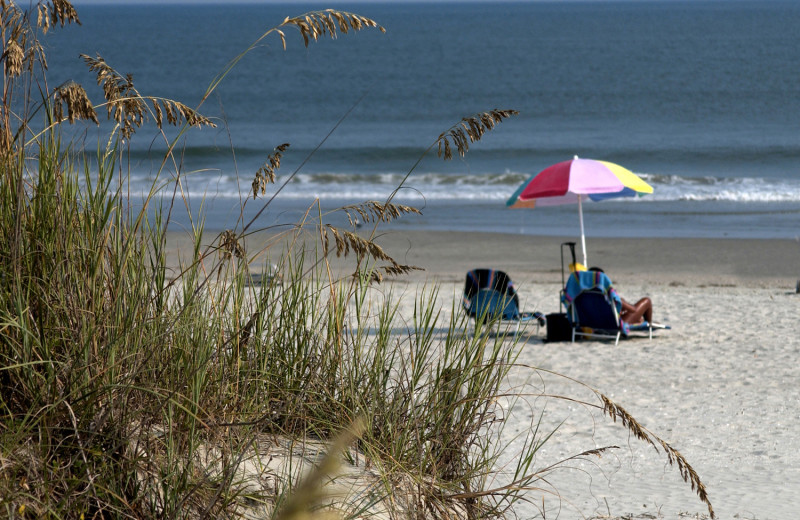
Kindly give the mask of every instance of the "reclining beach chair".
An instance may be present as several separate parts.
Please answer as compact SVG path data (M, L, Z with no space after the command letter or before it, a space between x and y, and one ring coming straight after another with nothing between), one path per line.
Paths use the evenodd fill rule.
M516 322L518 333L521 323L535 321L539 327L545 325L545 316L540 312L521 312L519 308L519 299L512 281L505 272L491 269L475 269L467 272L462 305L469 317L474 318L476 323L502 322L503 321Z
M570 274L562 295L562 301L567 311L567 315L572 328L572 343L578 337L597 337L615 339L615 346L621 337L627 337L631 331L647 331L651 340L653 328L668 328L662 325L655 326L645 321L639 324L631 325L621 320L620 315L622 304L620 297L612 286L609 278L604 272L590 270L588 271L577 271Z

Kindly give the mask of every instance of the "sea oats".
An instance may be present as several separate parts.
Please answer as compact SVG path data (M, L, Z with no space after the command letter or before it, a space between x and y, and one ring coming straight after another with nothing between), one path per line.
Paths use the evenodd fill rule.
M141 95L134 86L132 76L129 74L124 77L105 62L99 54L94 58L87 55L80 55L87 64L90 71L96 72L96 82L102 88L106 102L108 117L121 125L120 132L123 138L128 138L140 127L147 117L149 112L147 101L151 102L154 107L153 116L158 128L162 128L164 117L170 125L177 126L184 121L191 126L216 126L211 120L181 102L163 98Z
M208 126L213 127L217 126L211 120L181 102L162 98L149 98L159 101L163 107L168 108L172 116L171 124L176 125L180 124L183 119L189 125L195 127Z
M231 256L240 259L245 257L245 251L236 233L230 230L226 230L220 235L219 246L224 258L231 258Z
M5 62L6 68L5 75L19 76L25 68L30 70L31 64L36 52L41 52L41 47L27 22L26 18L21 11L15 9L2 15L2 35L4 39L3 54L2 58Z
M321 520L340 520L345 517L336 510L328 510L321 508L320 504L329 503L332 499L331 487L325 485L329 480L334 479L342 470L342 454L350 452L350 446L363 435L366 428L366 422L361 418L356 418L348 428L343 430L333 439L328 449L315 466L294 488L282 504L275 517L278 520L307 520L311 518Z
M156 100L151 100L153 107L153 112L156 124L160 128L163 121L163 115L161 107Z
M369 258L387 263L390 265L379 266L372 270L371 281L380 282L383 278L381 271L389 275L397 275L406 274L415 270L421 270L421 268L414 266L399 264L378 245L371 239L363 238L352 232L337 228L327 223L322 229L322 238L321 242L324 256L328 255L330 251L330 236L335 244L337 257L346 257L352 252L362 259ZM358 270L352 275L356 278L362 278Z
M615 423L618 417L623 425L633 433L636 438L648 443L657 449L656 445L641 425L628 412L605 396L601 395L601 399L604 405L604 413L610 417Z
M5 62L7 73L10 76L18 76L22 73L25 55L22 45L12 36L6 43L3 57Z
M0 155L4 155L11 150L14 140L11 130L4 122L0 121Z
M690 484L692 489L707 506L711 519L716 518L715 513L704 484L694 469L680 452L675 449L665 441L641 426L627 411L604 395L597 393L603 404L603 412L615 422L619 418L622 424L637 438L651 445L657 452L659 445L665 453L670 464L676 466L684 481Z
M125 138L129 138L142 123L146 112L146 106L134 87L132 76L128 75L124 78L106 63L104 59L98 55L95 59L86 55L80 55L88 65L90 71L96 71L96 80L98 85L102 87L106 103L108 117L121 124L120 133Z
M464 156L469 148L469 144L480 140L484 134L503 120L514 115L518 115L517 110L501 110L495 109L488 112L481 113L471 117L464 118L457 124L452 127L447 131L440 134L437 140L438 144L438 156L442 157L446 160L452 159L452 152L450 140L452 140L460 156Z
M263 195L266 190L266 185L275 183L276 178L275 171L280 168L282 153L291 145L288 143L283 143L275 148L273 153L269 155L267 160L256 173L252 185L252 193L254 200L259 193Z
M406 214L421 214L420 210L414 207L392 203L382 203L378 201L371 200L358 204L345 206L341 208L347 216L351 227L356 225L355 214L361 217L361 221L365 222L389 222L398 218Z
M54 94L54 116L57 121L63 120L63 110L62 105L67 105L67 119L70 123L74 123L78 119L87 119L99 124L96 112L83 87L75 82L70 81L56 88Z
M44 34L48 32L50 25L50 21L48 5L40 3L37 7L37 26L41 28ZM0 5L5 3L4 2L0 2Z
M370 27L378 28L383 34L386 30L373 20L356 14L338 11L331 9L321 11L311 12L301 16L292 18L287 17L280 26L293 25L299 30L307 48L311 40L317 41L321 37L327 35L335 39L339 32L346 34L351 30L358 31ZM285 48L285 35L278 30L280 36Z
M420 271L424 270L423 268L416 266L401 264L394 262L391 265L387 266L380 267L386 274L394 276L404 275L409 273L413 271Z
M275 29L280 38L282 43L283 49L285 51L287 47L286 46L286 39L285 34L283 31Z
M71 3L67 0L52 0L50 9L52 26L59 22L62 27L67 23L73 23L81 24L76 11Z
M67 0L54 0L51 2L39 2L37 6L37 26L41 28L45 35L52 25L60 24L62 27L69 23L81 24L76 11L71 3Z

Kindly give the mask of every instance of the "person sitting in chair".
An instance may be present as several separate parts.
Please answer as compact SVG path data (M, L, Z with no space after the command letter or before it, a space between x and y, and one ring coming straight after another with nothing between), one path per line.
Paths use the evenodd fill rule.
M629 303L625 299L621 298L622 305L622 309L620 313L620 318L627 323L632 325L640 323L644 320L652 324L652 301L647 297L643 297L634 304Z
M620 296L622 307L620 311L620 319L632 326L641 323L643 320L652 323L652 301L647 296L640 299L633 305ZM592 267L588 270L593 271L604 272L600 267Z

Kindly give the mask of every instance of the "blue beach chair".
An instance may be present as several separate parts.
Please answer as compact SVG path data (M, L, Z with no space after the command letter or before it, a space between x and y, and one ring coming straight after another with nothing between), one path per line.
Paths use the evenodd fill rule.
M519 299L515 288L509 276L503 271L482 268L469 271L466 275L464 294L462 300L462 305L469 317L474 318L476 323L503 322L501 321L516 322L518 331L521 324L527 322L535 321L539 327L545 325L545 316L540 312L521 312L519 306Z
M621 320L620 313L622 306L621 299L613 287L609 278L605 273L593 270L587 271L577 271L570 274L562 295L562 301L567 311L567 315L572 328L572 342L578 337L597 337L615 339L615 346L621 337L626 337L633 331L648 332L650 340L654 328L670 328L664 325L657 325L644 321L639 324L631 325Z

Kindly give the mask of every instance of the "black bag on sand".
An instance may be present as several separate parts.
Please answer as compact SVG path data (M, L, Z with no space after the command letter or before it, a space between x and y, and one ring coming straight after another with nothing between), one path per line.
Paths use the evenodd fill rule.
M568 319L566 313L555 313L546 315L546 342L556 342L571 341L572 337L572 329Z

